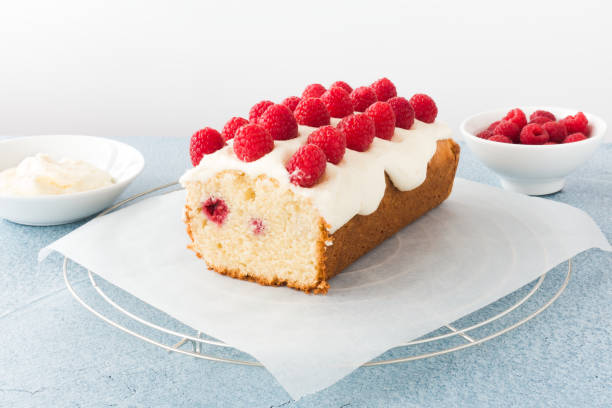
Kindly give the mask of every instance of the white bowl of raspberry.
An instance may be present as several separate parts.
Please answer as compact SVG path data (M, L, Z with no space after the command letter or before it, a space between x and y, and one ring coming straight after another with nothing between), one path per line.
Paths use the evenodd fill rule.
M607 126L601 118L592 114L572 109L552 107L524 107L510 110L504 109L489 111L476 114L465 119L460 126L461 131L468 146L478 159L499 176L502 187L509 190L530 195L545 195L560 191L565 185L566 177L589 159L602 142Z

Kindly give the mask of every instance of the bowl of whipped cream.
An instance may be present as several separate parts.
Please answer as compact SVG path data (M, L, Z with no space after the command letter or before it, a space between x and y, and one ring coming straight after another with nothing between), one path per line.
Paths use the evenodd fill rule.
M0 217L16 223L36 226L57 225L77 221L97 213L112 205L123 191L143 170L145 161L141 153L129 145L110 139L90 136L72 135L45 135L41 136L19 137L0 141Z

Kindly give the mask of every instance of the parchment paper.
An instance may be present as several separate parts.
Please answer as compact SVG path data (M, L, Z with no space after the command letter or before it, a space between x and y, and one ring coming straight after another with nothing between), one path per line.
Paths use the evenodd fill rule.
M525 196L457 178L452 196L443 204L400 232L333 279L328 296L310 296L290 289L266 287L225 277L206 269L205 264L186 248L188 240L182 218L184 190L148 199L90 222L43 249L39 256L41 260L52 250L58 251L107 280L188 325L226 342L254 356L266 367L294 399L328 387L361 365L392 347L423 335L476 310L516 290L570 257L591 247L612 250L606 239L592 219L581 210L550 200Z

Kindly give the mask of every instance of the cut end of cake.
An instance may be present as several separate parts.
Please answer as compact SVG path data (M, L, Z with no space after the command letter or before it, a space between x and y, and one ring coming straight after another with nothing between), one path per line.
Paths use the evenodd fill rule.
M219 273L235 278L257 282L264 285L287 286L311 293L326 293L328 289L325 270L324 255L326 243L331 241L324 221L308 198L295 194L290 188L281 188L275 179L265 176L252 177L235 170L226 170L219 173L205 181L189 182L187 186L187 200L185 208L185 220L192 243L190 247L197 255L205 260L209 267Z

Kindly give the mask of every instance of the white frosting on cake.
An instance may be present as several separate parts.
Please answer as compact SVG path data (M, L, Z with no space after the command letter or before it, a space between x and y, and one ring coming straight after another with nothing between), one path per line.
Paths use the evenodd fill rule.
M264 175L273 178L296 193L309 198L320 214L330 226L329 230L332 234L357 214L368 215L375 211L383 198L386 186L384 174L388 174L395 187L402 191L414 189L423 183L426 177L428 163L437 149L436 141L450 137L451 131L446 125L436 122L429 124L417 120L409 131L397 127L391 141L375 138L367 152L359 152L348 149L339 165L328 163L324 175L315 186L308 188L299 187L291 183L285 165L296 150L306 142L308 136L315 128L299 126L299 134L297 138L285 141L275 141L274 150L258 160L251 162L243 162L234 155L231 140L225 147L210 155L205 155L198 166L188 171L181 177L180 182L185 188L190 182L204 181L223 170L239 170L253 177ZM336 125L340 120L332 118L332 124Z

